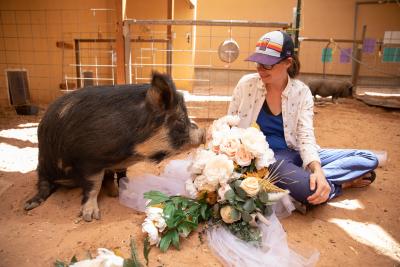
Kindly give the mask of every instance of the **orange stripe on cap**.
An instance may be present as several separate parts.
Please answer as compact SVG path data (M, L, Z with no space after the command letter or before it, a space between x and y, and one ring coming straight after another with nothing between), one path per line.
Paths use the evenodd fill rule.
M278 52L282 52L282 45L275 43L273 43L269 41L261 41L263 42L258 42L256 46L259 47L265 48L269 48L274 50Z

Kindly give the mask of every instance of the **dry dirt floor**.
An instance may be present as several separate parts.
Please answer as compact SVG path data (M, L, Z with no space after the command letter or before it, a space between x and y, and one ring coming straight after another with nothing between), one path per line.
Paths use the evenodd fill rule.
M315 107L315 127L317 140L321 147L330 148L354 148L387 151L388 159L386 165L377 169L377 180L370 186L366 188L348 190L341 196L327 204L316 207L305 215L295 212L291 216L281 220L290 242L298 247L305 248L316 248L320 253L320 259L317 266L400 266L400 180L400 111L369 106L354 99L340 99L339 105L325 102ZM81 198L79 189L57 191L41 206L27 213L23 208L24 202L35 193L37 149L35 126L41 116L19 116L8 110L1 110L0 115L0 267L43 266L52 266L56 259L67 261L74 255L81 259L86 258L88 254L96 255L96 249L102 247L118 250L125 258L130 256L130 237L134 239L137 245L140 259L144 262L142 251L144 235L141 230L141 224L145 216L141 213L120 204L117 198L111 198L101 193L99 199L99 204L102 214L101 220L87 223L78 218ZM187 239L182 241L180 250L171 249L166 253L161 253L156 247L151 250L149 266L222 266L207 246L207 241L201 242L198 233L194 233ZM165 162L160 165L139 164L130 169L130 176L146 172L158 173Z

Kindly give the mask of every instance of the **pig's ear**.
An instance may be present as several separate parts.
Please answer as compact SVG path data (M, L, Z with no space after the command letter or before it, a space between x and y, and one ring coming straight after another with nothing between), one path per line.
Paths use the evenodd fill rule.
M171 108L174 102L175 98L176 90L174 85L170 78L166 75L163 75L157 72L153 72L152 76L151 87L147 90L146 101L153 109L160 110L167 110Z

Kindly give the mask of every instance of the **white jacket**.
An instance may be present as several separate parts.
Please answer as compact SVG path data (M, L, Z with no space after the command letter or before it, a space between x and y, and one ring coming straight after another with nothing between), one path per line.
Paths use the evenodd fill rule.
M285 140L289 148L299 151L301 157L303 161L304 169L310 162L315 161L320 162L318 151L320 147L316 144L313 125L313 97L308 87L302 81L288 77L288 83L282 94L282 111ZM259 113L265 100L265 96L267 92L265 87L258 73L244 75L238 83L233 93L232 100L229 106L228 114L233 115L238 115L241 120L238 127L246 128L256 121Z

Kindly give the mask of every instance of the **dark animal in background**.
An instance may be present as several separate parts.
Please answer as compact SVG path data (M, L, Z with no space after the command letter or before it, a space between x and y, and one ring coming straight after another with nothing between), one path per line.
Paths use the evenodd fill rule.
M165 75L153 73L151 84L89 87L62 96L49 106L38 127L39 155L37 171L38 173L37 194L25 203L25 209L30 210L40 205L58 186L81 187L83 191L81 214L85 222L100 218L100 213L97 202L97 198L104 176L104 185L110 187L109 193L115 195L114 171L120 172L119 177L124 175L124 169L140 161L148 161L159 162L166 157L186 148L196 146L205 142L205 130L199 128L189 120L183 96L176 89L171 79Z
M316 95L323 97L332 96L332 102L337 103L339 97L352 97L353 91L353 86L350 82L346 81L335 80L327 79L316 79L308 81L307 85L308 85L315 99Z

